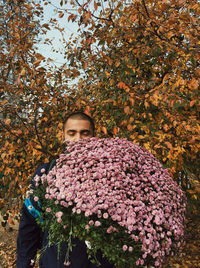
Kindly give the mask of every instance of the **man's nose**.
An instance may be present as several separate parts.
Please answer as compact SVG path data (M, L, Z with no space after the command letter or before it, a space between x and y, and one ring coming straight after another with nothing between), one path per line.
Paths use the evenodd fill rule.
M74 136L74 141L79 141L81 138L81 134L80 133L76 133L75 138Z

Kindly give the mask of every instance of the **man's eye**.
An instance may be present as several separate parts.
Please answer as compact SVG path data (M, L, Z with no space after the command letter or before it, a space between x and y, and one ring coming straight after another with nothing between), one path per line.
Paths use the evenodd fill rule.
M67 134L70 136L74 136L75 133L73 132L68 132Z
M89 136L90 134L90 132L83 132L83 134L81 135L85 136Z

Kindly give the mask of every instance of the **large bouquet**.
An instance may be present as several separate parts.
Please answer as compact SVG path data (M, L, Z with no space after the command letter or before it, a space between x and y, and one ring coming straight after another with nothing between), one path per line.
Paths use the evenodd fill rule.
M154 267L160 267L166 256L174 254L180 248L183 238L185 203L185 197L179 185L173 180L155 157L144 149L127 140L118 138L104 139L91 138L82 140L76 143L71 143L66 146L66 151L57 159L56 164L48 174L35 177L36 187L34 191L34 199L42 204L42 212L38 222L44 230L49 230L49 245L54 244L60 245L64 241L68 243L68 251L66 255L66 265L70 264L69 253L71 246L71 237L77 237L87 243L89 256L94 256L99 248L107 259L117 267L135 267L139 266Z

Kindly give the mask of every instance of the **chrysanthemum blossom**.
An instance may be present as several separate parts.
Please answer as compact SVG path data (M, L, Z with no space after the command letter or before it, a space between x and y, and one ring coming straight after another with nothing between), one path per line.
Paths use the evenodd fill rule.
M153 155L143 148L125 139L114 138L110 139L103 139L91 138L68 144L65 153L61 154L54 168L50 171L48 175L43 174L41 181L47 186L44 195L48 195L48 200L52 200L52 208L57 206L61 207L60 211L56 213L56 218L64 220L62 212L69 211L69 206L73 213L73 217L78 217L83 220L84 224L76 224L76 231L81 235L88 232L98 232L98 238L105 242L105 236L113 236L117 234L115 230L120 230L120 240L122 253L130 257L137 253L139 257L135 259L135 265L148 265L147 261L160 268L165 257L176 252L181 245L183 238L185 210L185 196L179 185L171 178L168 172ZM140 245L141 249L141 254L134 250L135 245ZM104 251L104 245L102 241L101 251ZM71 223L67 222L65 223L67 226ZM106 257L113 259L111 255ZM82 239L88 239L83 236ZM103 228L105 224L107 228ZM115 243L111 246L115 247Z
M122 251L126 251L128 248L128 246L127 245L123 245L122 249L124 250Z
M95 221L95 226L98 227L101 225L100 221Z
M47 213L51 212L51 208L46 208L46 212L49 212Z
M38 202L39 201L39 197L37 196L35 196L34 199L35 202Z
M64 262L65 267L66 266L70 266L71 263L68 261L66 262Z

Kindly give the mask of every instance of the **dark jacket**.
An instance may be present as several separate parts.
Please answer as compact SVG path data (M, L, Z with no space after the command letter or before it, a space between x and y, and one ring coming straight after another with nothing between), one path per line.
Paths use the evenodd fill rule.
M36 254L38 249L42 248L46 246L48 242L48 233L46 230L43 234L35 219L37 216L37 212L39 209L36 202L30 198L25 200L22 209L22 213L19 228L17 242L17 268L31 268L31 260L35 259ZM67 244L65 243L62 244L60 257L58 261L57 247L54 245L46 249L40 258L40 268L67 268L65 267L74 268L97 268L97 265L93 264L88 258L86 250L86 245L78 239L73 239L72 244L76 246L74 246L70 255L70 260L71 264L68 266L64 265L64 261L67 248ZM105 258L102 258L101 252L99 250L97 257L101 264L100 268L114 268L113 264L109 264ZM47 171L49 168L49 164L44 164L36 170L33 179L35 175L41 175L41 169L43 168ZM31 205L34 209L30 210Z

